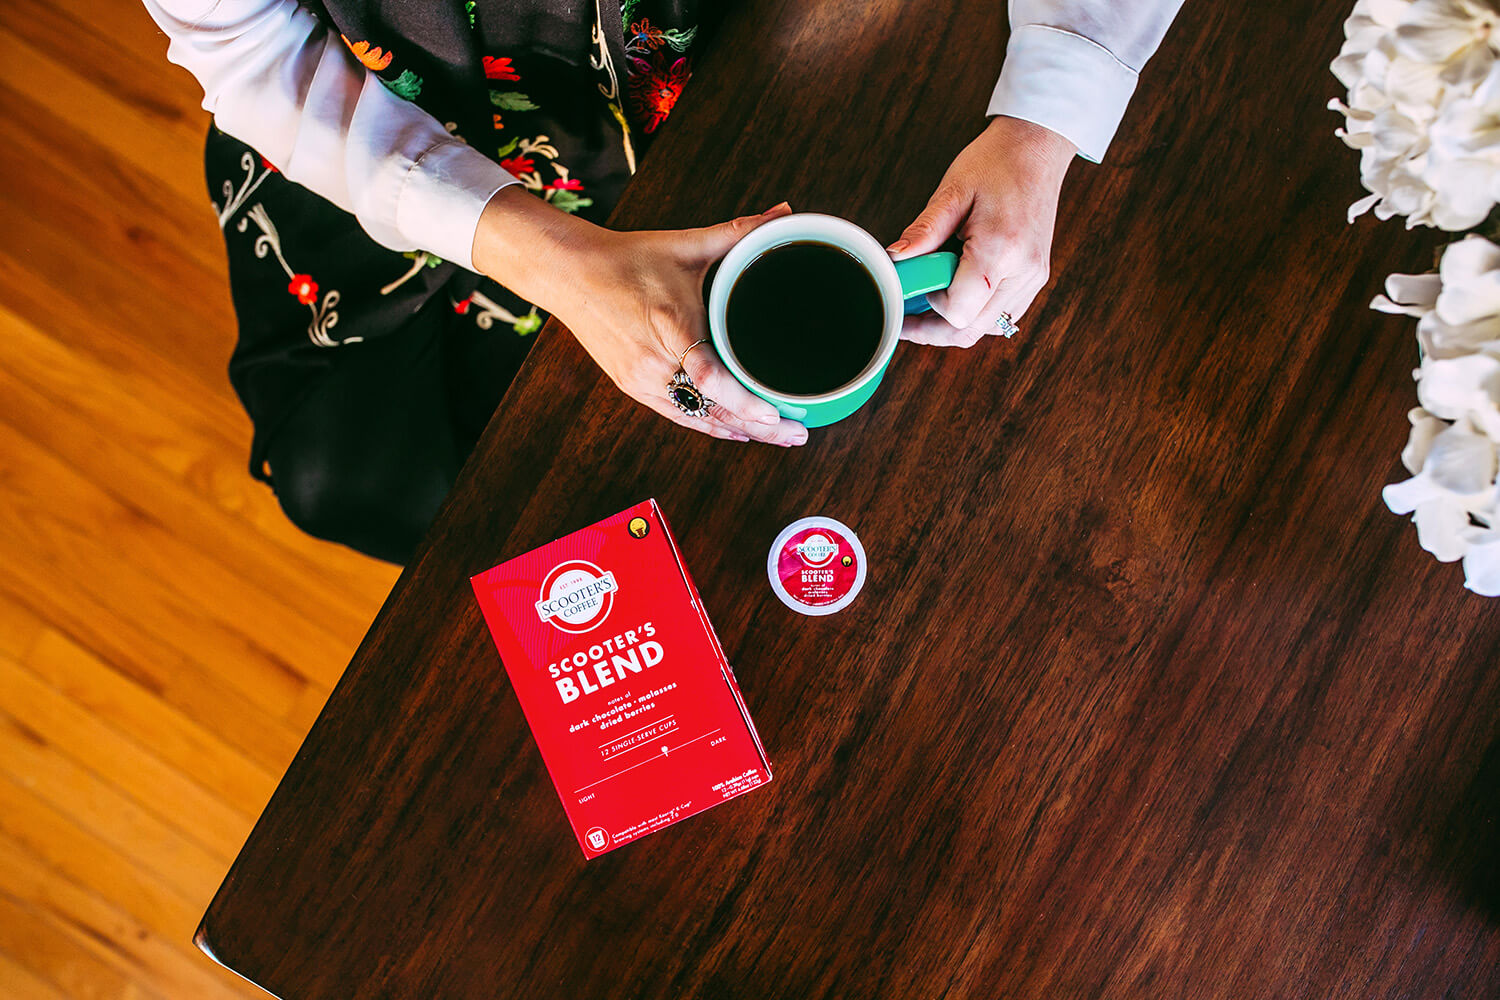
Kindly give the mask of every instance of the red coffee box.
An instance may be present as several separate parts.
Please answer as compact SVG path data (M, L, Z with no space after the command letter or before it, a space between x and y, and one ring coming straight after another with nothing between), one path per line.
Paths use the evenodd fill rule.
M771 769L743 699L670 530L655 500L647 500L583 529L510 560L472 578L473 589L584 856L590 859L771 781Z

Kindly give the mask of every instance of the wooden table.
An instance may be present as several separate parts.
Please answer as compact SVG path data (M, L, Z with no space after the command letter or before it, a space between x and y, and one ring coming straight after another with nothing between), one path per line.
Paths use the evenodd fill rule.
M1366 309L1388 271L1424 269L1436 241L1369 219L1346 227L1344 207L1358 196L1355 155L1338 144L1327 102L1346 4L1189 4L1151 67L1105 166L1076 165L1064 194L1051 285L1017 338L963 351L902 347L872 406L796 451L715 441L681 431L622 398L561 329L546 330L415 562L393 593L204 918L198 943L228 966L284 998L1099 998L1486 997L1500 992L1500 606L1463 592L1458 568L1436 564L1378 494L1395 477L1413 395L1413 324ZM672 521L776 768L774 784L585 864L473 601L468 575L652 495ZM755 0L729 13L682 105L614 216L619 227L697 226L776 203L842 214L888 241L919 210L950 159L978 129L1006 35L992 0L828 2ZM813 512L840 518L860 532L873 568L857 602L826 620L793 615L768 590L764 554L781 526Z

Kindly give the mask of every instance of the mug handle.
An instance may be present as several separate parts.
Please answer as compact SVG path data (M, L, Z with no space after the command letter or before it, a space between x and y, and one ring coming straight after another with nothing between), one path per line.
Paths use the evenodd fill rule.
M946 288L951 284L958 264L958 256L952 252L938 251L894 262L904 301L904 313L908 315L924 312L932 308L927 299L927 293Z

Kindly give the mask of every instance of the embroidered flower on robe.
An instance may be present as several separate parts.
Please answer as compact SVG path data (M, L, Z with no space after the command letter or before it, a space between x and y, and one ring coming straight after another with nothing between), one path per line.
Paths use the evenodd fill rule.
M663 32L661 28L652 25L648 19L644 18L637 22L631 23L628 27L627 47L641 46L649 50L659 49L663 42Z
M630 81L630 97L632 109L643 122L643 131L653 133L670 114L691 75L687 57L680 57L668 66L662 52L654 52L650 61L632 55L629 60L632 73Z
M297 298L300 303L307 305L312 305L316 304L319 287L309 274L294 274L288 285L288 291Z
M535 161L528 156L506 157L499 162L502 168L514 175L518 176L535 170Z
M543 321L534 306L528 313L515 319L512 323L512 327L518 335L525 336L534 332L542 326Z
M368 41L351 42L346 36L341 35L342 39L359 61L370 70L377 72L384 70L390 65L394 54L383 50L379 47L371 47Z
M520 77L512 65L512 57L502 57L484 56L482 61L486 78L494 80L519 81Z
M422 86L422 79L412 71L408 69L402 72L395 80L387 80L383 78L379 78L382 84L393 93L406 100L414 100L420 93Z

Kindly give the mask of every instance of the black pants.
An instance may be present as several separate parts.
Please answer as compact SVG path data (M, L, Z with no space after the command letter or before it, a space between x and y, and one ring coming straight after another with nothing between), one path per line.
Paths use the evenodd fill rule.
M493 282L425 254L399 254L371 241L351 215L284 177L241 142L211 128L206 153L209 186L225 237L239 336L228 372L255 428L249 456L252 475L270 484L288 517L305 532L396 563L408 560L529 349L544 315Z

